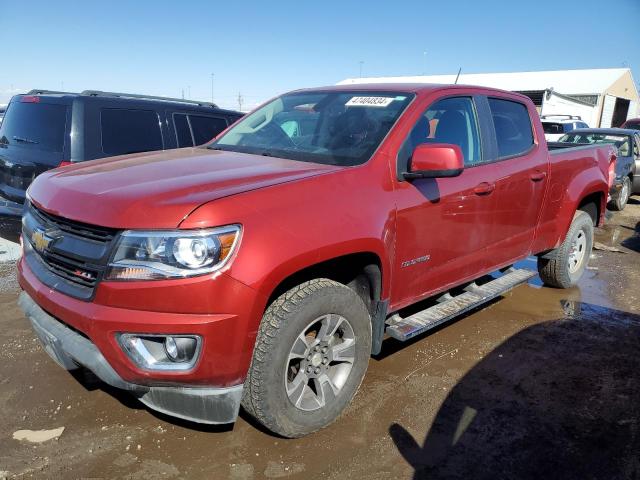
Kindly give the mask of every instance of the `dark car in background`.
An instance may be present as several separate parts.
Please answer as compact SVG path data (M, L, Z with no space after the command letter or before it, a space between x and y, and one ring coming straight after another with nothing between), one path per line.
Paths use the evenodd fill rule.
M11 230L11 224L21 217L27 188L38 175L50 169L78 162L127 154L196 146L206 143L242 116L240 112L220 109L213 103L129 94L94 91L75 93L33 90L26 94L14 96L7 107L3 122L0 128L0 218L6 230Z
M573 146L577 144L612 144L618 149L618 155L615 170L616 177L611 194L611 199L608 206L613 210L623 210L627 203L630 196L635 193L640 193L640 131L629 129L616 128L600 129L576 129L561 137L558 143Z

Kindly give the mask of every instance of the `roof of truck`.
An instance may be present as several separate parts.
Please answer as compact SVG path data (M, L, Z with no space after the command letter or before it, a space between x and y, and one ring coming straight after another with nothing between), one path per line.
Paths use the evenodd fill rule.
M395 83L391 82L387 83L381 82L377 83L342 84L320 87L315 87L297 90L298 92L329 91L375 91L404 92L416 93L421 92L435 91L454 88L467 89L472 88L518 96L529 101L529 98L516 92L512 92L484 86L457 84L416 83Z

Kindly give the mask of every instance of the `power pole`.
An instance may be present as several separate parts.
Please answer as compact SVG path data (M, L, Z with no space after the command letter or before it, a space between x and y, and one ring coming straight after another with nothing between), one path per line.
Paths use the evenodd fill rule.
M242 111L243 97L241 93L239 91L237 99L238 103L238 107L239 111Z
M182 88L181 91L181 97L182 99L186 98L184 96L184 88Z
M214 73L211 73L211 102L214 103Z

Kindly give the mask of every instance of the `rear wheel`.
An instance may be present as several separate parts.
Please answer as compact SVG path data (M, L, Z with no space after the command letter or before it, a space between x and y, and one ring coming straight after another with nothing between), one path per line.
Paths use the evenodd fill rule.
M631 181L629 177L624 177L622 187L614 198L610 201L608 206L611 210L620 211L624 209L630 197L632 189Z
M288 291L272 303L264 314L258 335L249 374L245 383L243 402L244 409L271 431L286 437L299 437L325 427L338 417L354 396L365 374L371 350L371 323L367 309L358 295L345 285L326 279L316 279L302 284Z
M545 284L560 288L569 288L576 285L586 268L592 250L594 229L591 217L585 211L577 211L564 241L558 248L542 257L538 257L538 270L541 278Z

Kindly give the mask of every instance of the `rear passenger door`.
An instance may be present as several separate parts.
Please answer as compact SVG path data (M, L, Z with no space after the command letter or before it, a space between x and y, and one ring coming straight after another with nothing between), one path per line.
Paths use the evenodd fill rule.
M226 118L217 116L213 116L185 113L174 113L173 118L178 148L198 146L207 143L225 129L229 124Z
M538 113L529 109L526 104L515 99L484 97L489 111L494 133L492 140L495 144L497 175L494 194L496 203L491 235L492 240L488 255L493 267L512 262L529 254L543 201L548 175L548 154L546 149L540 147L536 138L531 118Z

